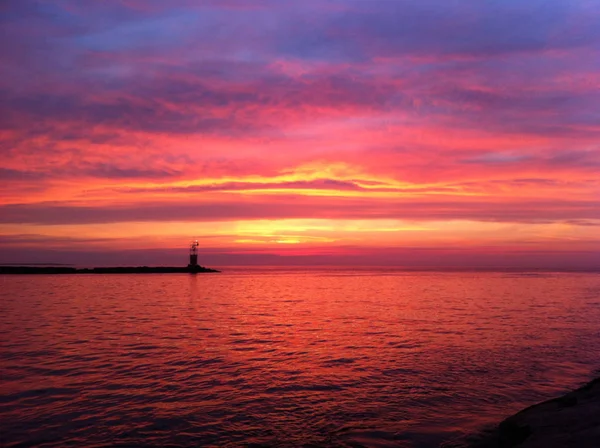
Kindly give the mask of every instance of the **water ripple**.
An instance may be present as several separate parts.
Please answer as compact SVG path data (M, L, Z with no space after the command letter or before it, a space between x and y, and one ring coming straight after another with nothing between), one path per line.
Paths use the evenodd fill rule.
M600 352L599 306L600 276L589 274L548 274L374 273L284 271L280 273L226 274L215 276L43 276L32 278L5 276L0 294L0 432L4 446L151 446L288 447L292 446L373 447L427 447L493 422L516 410L583 382L600 366L594 354Z

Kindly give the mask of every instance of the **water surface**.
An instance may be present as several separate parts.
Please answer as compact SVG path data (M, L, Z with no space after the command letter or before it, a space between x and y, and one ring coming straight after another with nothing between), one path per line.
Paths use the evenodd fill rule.
M378 270L232 270L219 274L12 276L0 277L0 433L6 446L28 445L59 446L245 446L252 443L270 446L387 446L430 447L466 432L474 431L519 409L587 381L599 367L600 274L535 273L413 272Z

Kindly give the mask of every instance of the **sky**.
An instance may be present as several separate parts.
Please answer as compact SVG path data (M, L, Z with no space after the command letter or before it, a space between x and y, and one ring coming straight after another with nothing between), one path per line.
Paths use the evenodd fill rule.
M202 265L372 265L460 267L600 268L600 0L169 0L2 0L0 12L0 263L47 262L85 264L186 264L189 242L198 239Z

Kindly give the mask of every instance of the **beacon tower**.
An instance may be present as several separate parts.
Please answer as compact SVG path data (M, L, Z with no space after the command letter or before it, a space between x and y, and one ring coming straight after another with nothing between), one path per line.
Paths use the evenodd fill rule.
M190 244L189 264L188 267L191 268L197 268L198 266L198 258L197 249L199 245L198 241L197 240Z

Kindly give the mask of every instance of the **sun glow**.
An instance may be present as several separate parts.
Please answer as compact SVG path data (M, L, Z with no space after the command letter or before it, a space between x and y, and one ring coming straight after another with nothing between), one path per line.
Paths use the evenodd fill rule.
M93 15L69 1L47 1L48 14L8 5L11 41L22 43L18 51L5 54L0 89L8 95L0 104L3 125L0 134L0 262L19 257L54 261L76 250L76 262L85 250L91 258L125 250L167 251L198 235L201 246L222 262L235 264L241 253L268 254L270 263L282 254L369 253L358 261L397 260L392 254L412 247L435 264L444 250L456 249L455 263L466 263L468 253L487 254L491 264L501 252L517 262L522 251L542 265L549 260L568 267L583 260L597 260L600 200L598 103L597 40L587 1L568 1L569 23L579 23L576 40L564 21L566 6L541 8L525 2L517 14L502 2L474 7L464 2L440 2L444 11L424 11L417 1L397 9L394 2L354 2L350 5L323 6L324 2L299 2L293 11L315 19L307 29L295 26L285 2L241 8L236 2L183 2L178 6L141 6L143 2L93 2ZM504 35L508 17L524 32ZM185 16L184 24L172 33L173 17ZM100 21L108 32L97 32ZM527 17L544 17L534 24ZM206 27L205 17L217 25Z

